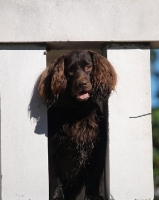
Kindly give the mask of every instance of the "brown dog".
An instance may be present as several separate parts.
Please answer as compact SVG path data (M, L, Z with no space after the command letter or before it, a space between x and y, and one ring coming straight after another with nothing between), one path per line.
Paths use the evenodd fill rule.
M112 90L115 88L117 78L115 70L106 58L92 51L86 50L82 51L80 50L74 51L60 57L48 66L42 74L41 73L39 84L39 93L46 101L49 107L48 114L49 149L50 169L50 199L56 199L75 200L84 185L87 199L96 200L103 198L99 195L99 188L101 176L103 172L105 163L105 156L107 136L105 121L102 113L97 103L96 102L97 98L104 100L108 99Z

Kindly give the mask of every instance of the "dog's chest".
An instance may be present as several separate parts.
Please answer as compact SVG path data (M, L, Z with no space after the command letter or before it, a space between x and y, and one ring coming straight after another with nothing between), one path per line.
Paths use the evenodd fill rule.
M60 108L54 108L49 115L49 131L50 151L53 156L55 160L56 165L56 169L60 169L62 162L62 165L67 172L67 174L76 174L78 170L94 161L95 156L99 151L101 141L103 141L101 131L102 127L101 126L101 112L95 107L92 109L89 108L84 112L76 110L73 111L66 107Z
M83 145L87 143L94 143L95 138L97 137L98 131L98 119L97 114L95 109L90 110L79 110L79 109L72 111L68 109L67 109L63 112L62 113L62 119L63 117L62 123L60 129L68 136L70 140L78 144L79 145Z

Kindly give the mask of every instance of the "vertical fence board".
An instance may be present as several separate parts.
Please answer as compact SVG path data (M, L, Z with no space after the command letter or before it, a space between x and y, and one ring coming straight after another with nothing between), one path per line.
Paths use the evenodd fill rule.
M150 49L138 49L136 48L132 49L128 47L125 49L119 46L118 49L112 48L108 49L107 54L108 60L112 63L116 70L118 75L118 82L116 90L109 100L109 140L110 142L109 147L110 153L109 157L110 167L110 200L152 200L153 198L153 182L152 159L152 144L151 123L150 80Z
M47 113L45 108L37 94L37 89L34 85L40 73L46 67L46 58L44 54L45 47L41 47L36 45L13 45L0 45L0 57L1 63L0 67L1 79L1 160L2 188L2 200L17 200L21 199L28 200L48 200L48 164L47 141ZM29 114L28 108L31 109Z

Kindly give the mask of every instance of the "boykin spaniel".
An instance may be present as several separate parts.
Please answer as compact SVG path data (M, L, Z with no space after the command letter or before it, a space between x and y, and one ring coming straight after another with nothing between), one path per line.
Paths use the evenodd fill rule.
M115 70L106 58L90 50L76 50L58 58L47 67L42 73L39 79L39 94L46 100L48 107L48 129L49 151L49 164L50 186L50 200L59 200L63 199L68 200L75 200L83 187L85 185L85 198L92 200L100 200L104 198L99 195L99 189L101 176L103 172L105 164L105 157L107 137L107 133L105 121L102 113L97 103L96 102L97 98L103 100L107 100L115 87L117 78Z

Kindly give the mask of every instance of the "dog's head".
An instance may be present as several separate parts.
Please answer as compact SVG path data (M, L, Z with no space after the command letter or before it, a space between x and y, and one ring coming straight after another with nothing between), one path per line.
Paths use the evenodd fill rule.
M39 93L46 101L50 102L54 102L59 100L59 98L64 97L66 93L70 95L78 101L86 101L90 98L94 100L98 97L105 100L109 98L111 91L115 89L116 82L117 78L115 70L106 58L92 51L86 50L76 50L78 51L73 51L67 54L62 56L57 59L47 67L40 77L39 86Z
M91 95L93 86L92 85L91 80L91 76L93 68L93 62L91 56L88 52L88 51L75 51L70 53L65 57L64 64L65 66L64 71L67 81L69 91L72 96L76 99L80 101L86 101Z

